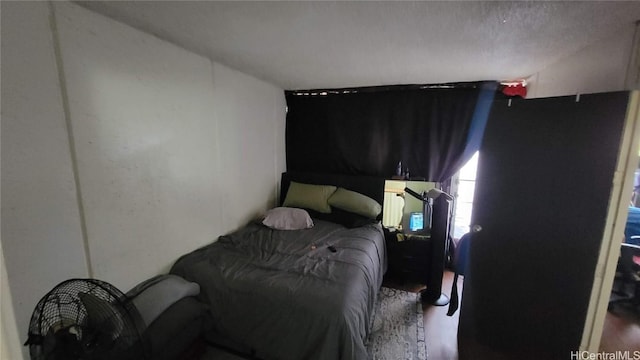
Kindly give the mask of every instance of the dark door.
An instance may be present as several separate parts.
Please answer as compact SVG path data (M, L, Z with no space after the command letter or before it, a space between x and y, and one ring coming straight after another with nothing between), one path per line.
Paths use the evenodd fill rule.
M609 198L623 130L629 92L582 95L577 102L576 96L513 101L510 107L505 99L494 102L480 153L472 222L483 229L472 235L468 272L465 277L459 329L460 354L462 359L490 358L549 359L569 359L572 351L578 350L585 320L598 255L607 215Z

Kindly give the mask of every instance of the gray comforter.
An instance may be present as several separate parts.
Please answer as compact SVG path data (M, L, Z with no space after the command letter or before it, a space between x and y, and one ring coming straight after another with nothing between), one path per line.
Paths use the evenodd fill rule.
M369 332L370 320L386 264L384 237L379 224L349 229L333 223L315 220L315 227L307 230L282 231L270 229L260 224L252 224L232 234L220 237L219 241L184 256L177 261L170 272L201 284L200 299L209 304L215 330L252 350L260 359L368 359L365 342Z

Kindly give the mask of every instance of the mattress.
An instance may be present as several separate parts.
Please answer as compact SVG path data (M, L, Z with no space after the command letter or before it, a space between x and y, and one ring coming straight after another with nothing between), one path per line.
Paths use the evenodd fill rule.
M255 222L231 234L220 237L218 241L181 257L174 265L171 272L201 285L200 300L208 304L216 333L226 336L259 359L368 359L365 342L369 333L370 320L386 266L384 235L380 224L373 224L351 229L327 221L316 220L313 229L287 231L271 229Z

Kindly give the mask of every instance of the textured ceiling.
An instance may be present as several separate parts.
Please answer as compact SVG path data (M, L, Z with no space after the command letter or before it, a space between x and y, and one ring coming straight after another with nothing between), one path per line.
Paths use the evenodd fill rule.
M302 1L298 2L138 1L90 1L77 3L90 9L155 35L219 62L287 89L322 88L418 83L432 83L494 79L502 80L526 77L596 41L614 33L640 19L640 2L541 2L493 2L489 1L461 2L428 1L422 2L322 2Z

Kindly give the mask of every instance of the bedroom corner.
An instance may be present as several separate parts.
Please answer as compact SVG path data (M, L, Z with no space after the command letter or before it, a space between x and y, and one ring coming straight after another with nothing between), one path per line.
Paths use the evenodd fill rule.
M221 64L69 2L2 2L2 242L8 281L1 297L11 296L20 343L24 342L32 310L45 291L65 279L86 277L90 273L123 289L167 270L178 257L241 225L275 203L276 187L284 167L284 96L281 88ZM92 268L88 270L83 248L80 211L86 219L86 232ZM58 41L54 44L51 21L55 23ZM56 64L55 51L59 54L61 75ZM66 88L64 106L60 80ZM27 359L27 348L19 349ZM70 133L66 125L65 116L69 119Z

